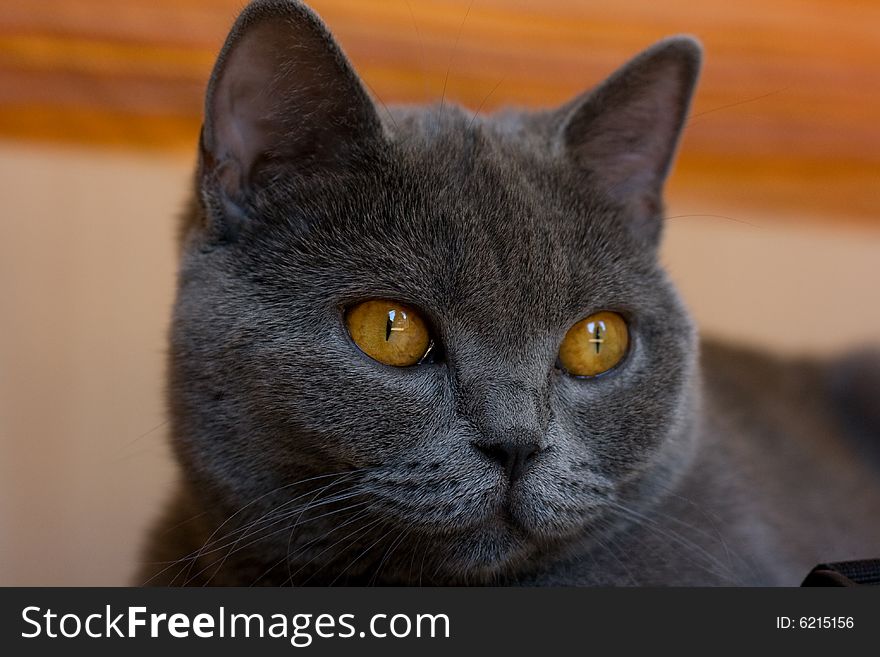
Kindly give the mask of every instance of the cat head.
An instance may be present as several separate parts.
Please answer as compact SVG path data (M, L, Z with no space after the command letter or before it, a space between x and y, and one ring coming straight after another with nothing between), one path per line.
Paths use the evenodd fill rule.
M446 103L427 108L377 106L320 20L299 2L271 0L250 4L226 41L208 87L197 180L198 207L186 225L177 302L172 329L171 398L178 453L192 487L213 508L255 517L279 508L300 509L299 519L328 513L319 530L291 529L261 538L263 547L283 562L290 538L309 556L307 539L328 550L319 561L370 547L359 563L374 565L395 539L395 564L420 559L422 574L438 582L487 578L516 569L548 550L591 543L664 493L687 458L695 400L695 329L656 258L662 225L662 193L698 73L700 49L689 37L670 38L643 52L595 88L556 110L483 116ZM402 361L375 351L404 344ZM369 345L380 324L387 344ZM602 349L612 359L589 369Z

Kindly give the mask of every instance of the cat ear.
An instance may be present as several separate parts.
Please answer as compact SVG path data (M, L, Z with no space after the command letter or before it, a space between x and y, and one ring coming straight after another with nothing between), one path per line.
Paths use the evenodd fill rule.
M240 203L256 183L260 171L267 164L281 161L296 174L308 175L344 165L381 137L381 127L374 105L345 56L319 18L308 8L294 0L258 0L249 5L237 19L218 58L208 85L201 145L202 175L217 185L225 202Z
M561 137L564 149L591 188L597 186L614 202L622 206L636 231L654 242L660 237L662 219L662 187L672 163L700 69L701 46L691 37L672 37L656 44L630 61L599 86L561 109L567 114L563 121Z

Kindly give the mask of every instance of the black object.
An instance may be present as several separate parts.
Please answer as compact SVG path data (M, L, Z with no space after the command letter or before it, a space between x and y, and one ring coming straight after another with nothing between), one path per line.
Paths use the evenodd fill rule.
M880 586L880 559L872 559L822 564L817 565L807 576L801 585L803 587L844 587L866 585Z

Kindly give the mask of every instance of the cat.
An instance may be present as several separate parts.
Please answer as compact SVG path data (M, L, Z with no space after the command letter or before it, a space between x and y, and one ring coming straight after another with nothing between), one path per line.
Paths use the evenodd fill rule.
M692 321L657 259L663 224L662 193L699 74L702 47L689 36L667 38L635 57L598 86L557 109L534 112L507 110L486 117L446 102L427 107L377 106L320 19L297 0L259 0L246 6L231 31L208 84L193 199L182 223L179 281L171 329L168 393L173 445L182 473L179 491L150 535L139 585L797 585L815 563L880 555L880 419L877 408L880 356L869 351L836 361L784 359L699 339Z

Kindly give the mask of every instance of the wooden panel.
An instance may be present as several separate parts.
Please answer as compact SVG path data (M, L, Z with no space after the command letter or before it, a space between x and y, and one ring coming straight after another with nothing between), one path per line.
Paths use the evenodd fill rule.
M690 32L702 38L708 54L705 72L671 192L711 207L741 205L814 215L845 216L880 224L880 4L869 0L739 0L618 0L614 2L585 0L313 0L312 5L325 17L375 94L384 102L432 100L442 95L486 112L503 104L542 106L559 102L589 86L650 42L674 32ZM0 136L191 150L197 133L204 80L241 0L6 0L0 11Z

